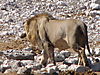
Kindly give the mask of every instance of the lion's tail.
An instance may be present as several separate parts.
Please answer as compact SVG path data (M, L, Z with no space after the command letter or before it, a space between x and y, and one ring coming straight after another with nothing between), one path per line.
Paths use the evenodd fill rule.
M86 39L86 43L87 49L90 55L92 56L92 52L91 54L90 49L88 39L88 33L86 24L84 22L85 33Z

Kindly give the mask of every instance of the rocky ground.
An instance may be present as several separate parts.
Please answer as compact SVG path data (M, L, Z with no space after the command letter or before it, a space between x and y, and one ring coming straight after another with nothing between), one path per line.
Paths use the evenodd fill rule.
M100 75L100 32L100 0L0 0L0 75L15 75L19 74L28 75L34 74L35 75L96 75L96 74ZM47 12L54 16L56 18L60 19L73 18L80 19L85 22L88 27L89 43L89 44L91 48L91 52L95 54L93 57L94 57L96 61L94 63L93 61L86 49L86 54L88 57L88 61L90 62L91 68L85 67L84 67L81 65L77 65L77 60L78 62L77 55L64 50L60 50L60 51L55 50L55 58L57 62L57 66L55 66L52 64L48 64L46 68L42 67L40 63L39 63L42 53L36 50L35 52L29 48L32 45L26 40L28 39L21 39L20 36L24 31L23 24L28 18L33 16L38 13L44 13L42 12Z

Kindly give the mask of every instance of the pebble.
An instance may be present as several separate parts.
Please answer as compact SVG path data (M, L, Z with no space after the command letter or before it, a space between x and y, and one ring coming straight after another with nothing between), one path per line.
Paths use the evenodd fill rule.
M55 4L63 6L68 6L66 5L68 4L63 1L59 1Z
M96 56L100 56L100 48L95 48L95 50L94 51Z
M0 65L3 64L3 60L0 59Z
M97 4L100 4L100 0L95 0L96 5Z
M0 52L0 56L2 56L4 54L1 50Z

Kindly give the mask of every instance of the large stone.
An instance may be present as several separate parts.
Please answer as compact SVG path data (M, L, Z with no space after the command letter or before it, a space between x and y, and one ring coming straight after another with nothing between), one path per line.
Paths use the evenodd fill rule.
M0 66L0 68L1 72L5 72L6 70L11 68L11 66L9 65L4 64Z
M78 58L66 58L63 63L69 65L74 64L78 64Z
M91 2L90 7L94 10L100 10L100 4L92 3Z
M65 58L64 55L60 54L58 54L55 56L55 60L56 62L60 62L64 61Z
M57 66L54 66L54 64L48 64L46 67L47 73L52 74L56 72L57 70L58 72L58 70Z
M58 67L60 71L66 71L68 67L68 65L62 64L64 65L59 65Z
M18 71L18 67L26 66L22 63L23 62L17 61L16 60L11 62L10 61L11 68L15 70L16 71Z
M22 60L21 62L25 65L33 64L34 63L33 60Z
M62 56L63 54L65 58L67 58L72 54L68 51L61 51L60 53Z
M57 71L57 66L51 66L53 67L48 67L47 69L47 73L52 74Z
M21 74L30 75L31 73L31 68L21 67L19 67L17 73L17 74Z
M70 66L69 66L67 70L73 70L77 72L85 72L89 70L89 69L90 68L79 65L72 65Z
M14 72L13 69L7 69L4 73L6 74L12 72Z
M4 55L8 58L10 59L23 60L33 60L34 58L34 53L29 52L31 51L21 50L23 51L19 50L6 50L8 51L4 51Z
M100 11L92 10L94 11L90 11L90 15L94 17L95 16L100 15ZM96 17L96 19L97 19L97 18Z
M99 72L100 70L100 62L96 63L94 63L91 67L93 71Z

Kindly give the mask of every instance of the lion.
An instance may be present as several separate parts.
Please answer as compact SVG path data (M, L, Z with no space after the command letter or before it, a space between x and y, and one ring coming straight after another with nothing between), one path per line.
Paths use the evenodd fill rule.
M75 19L66 19L62 20L56 19L51 15L47 13L44 13L36 15L35 16L27 20L24 25L26 33L21 37L23 37L27 36L28 40L32 43L33 46L39 46L39 48L44 49L43 56L43 58L41 62L44 66L46 66L48 62L52 62L55 66L56 64L54 57L54 48L64 49L73 50L73 51L78 53L80 62L85 66L89 66L87 59L87 57L85 53L85 46L87 46L87 48L90 54L91 54L90 49L88 43L87 27L85 23L79 20Z

